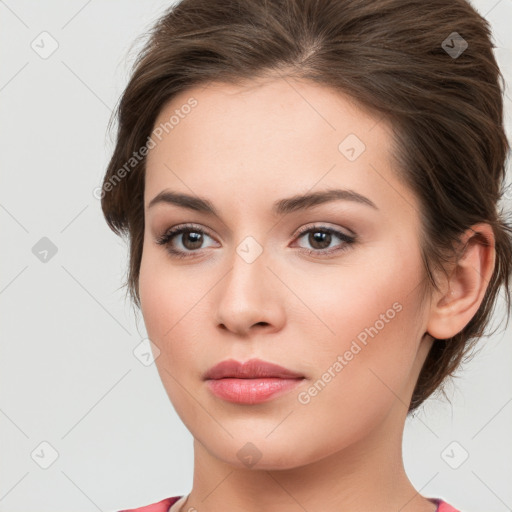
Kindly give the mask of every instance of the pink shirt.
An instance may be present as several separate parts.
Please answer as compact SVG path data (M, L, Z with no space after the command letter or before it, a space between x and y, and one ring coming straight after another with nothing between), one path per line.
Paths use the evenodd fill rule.
M119 512L168 512L169 508L177 501L183 496L176 496L174 497L166 498L156 503L141 507L133 509L129 509L118 511ZM437 505L436 512L460 512L450 505L444 501L440 499L436 498L427 498L431 501Z

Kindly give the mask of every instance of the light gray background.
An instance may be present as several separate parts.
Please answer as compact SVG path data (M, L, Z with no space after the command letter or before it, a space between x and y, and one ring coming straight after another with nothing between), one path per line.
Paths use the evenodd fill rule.
M127 248L107 227L92 191L99 185L113 147L106 130L110 114L127 82L129 67L140 44L134 42L169 5L169 1L58 1L34 2L9 0L0 4L0 100L2 179L0 202L2 238L0 289L1 322L0 387L0 512L111 511L148 504L169 496L189 493L192 482L192 439L169 402L154 365L145 366L132 353L146 335L142 320L138 325L121 286L127 262ZM404 442L405 466L414 485L424 495L442 497L465 512L512 511L512 440L512 330L502 323L497 335L480 343L481 350L449 389L452 405L438 398L429 400L417 417L407 421ZM497 47L496 55L509 84L512 80L512 0L478 0L474 5L491 22ZM30 45L38 43L46 30L59 45L55 52L44 60ZM45 236L57 247L57 253L43 264L31 250ZM452 469L445 460L461 461L462 447L470 456L458 469ZM511 95L508 87L507 130L511 137ZM52 449L59 455L47 469L42 469L52 461ZM444 451L455 440L458 444Z

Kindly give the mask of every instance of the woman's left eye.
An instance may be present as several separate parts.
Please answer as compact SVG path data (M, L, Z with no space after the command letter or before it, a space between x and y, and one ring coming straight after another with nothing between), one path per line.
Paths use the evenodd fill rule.
M329 255L333 253L337 253L348 250L356 241L356 235L349 235L335 229L324 226L315 226L313 227L305 228L300 231L297 238L300 239L307 235L306 241L313 247L313 249L303 248L307 254L316 256ZM342 243L330 248L332 242L336 239L337 237Z
M310 255L320 256L347 250L356 240L356 236L346 234L335 229L324 226L316 226L302 229L296 237L297 239L301 239L308 235L307 242L314 248L310 249L302 247L303 250ZM205 237L212 238L201 228L189 225L175 227L167 231L157 239L156 243L160 245L164 245L172 257L182 258L193 257L193 253L202 248ZM342 243L330 248L331 244L337 237ZM176 248L173 243L175 238L181 243L181 248Z

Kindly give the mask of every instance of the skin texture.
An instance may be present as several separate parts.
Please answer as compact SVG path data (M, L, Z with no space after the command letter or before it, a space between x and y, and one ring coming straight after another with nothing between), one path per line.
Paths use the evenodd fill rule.
M148 153L145 188L145 233L139 285L143 316L149 337L160 351L155 364L174 408L194 437L194 479L191 494L182 510L296 512L305 510L433 512L436 506L418 493L405 473L402 458L402 436L407 410L417 377L435 336L442 338L458 333L477 311L494 264L492 230L484 224L478 226L490 244L470 243L466 255L438 294L424 298L421 285L425 277L419 250L419 205L415 195L400 182L393 168L390 126L339 93L318 85L275 77L242 86L214 83L184 91L164 106L154 126L161 124L193 96L198 104ZM216 363L231 358L242 361L255 357L278 364L306 376L298 388L260 405L241 405L223 401L209 391L201 375ZM284 215L272 214L271 205L279 199L331 188L349 188L371 199L378 209L350 201L335 201ZM307 404L298 401L347 350L366 328L384 325L342 368ZM159 202L148 209L149 202L164 189L208 198L218 211L218 217ZM194 249L186 235L177 235L170 244L191 257L175 259L156 240L170 228L192 222L205 230L203 244ZM358 237L351 246L332 235L331 244L316 245L309 234L298 236L297 231L304 226L333 228ZM367 147L353 162L337 147L350 134L355 134ZM253 237L264 251L250 264L236 252L246 237ZM262 457L250 468L236 454L250 442ZM322 250L346 248L322 257Z

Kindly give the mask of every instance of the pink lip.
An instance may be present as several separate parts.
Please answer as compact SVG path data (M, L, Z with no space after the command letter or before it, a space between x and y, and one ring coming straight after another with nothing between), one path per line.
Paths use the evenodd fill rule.
M292 389L302 382L303 378L286 379L282 378L258 378L254 379L222 378L224 379L210 380L206 381L210 391L220 398L230 402L242 404L254 404L263 402L276 397Z
M210 391L220 398L231 402L243 404L254 404L263 402L276 397L296 387L306 377L302 375L275 364L257 359L252 359L244 363L231 359L222 362L211 368L204 376Z
M251 359L242 364L234 359L230 359L221 362L211 368L204 374L203 379L213 379L232 378L251 379L271 377L286 379L302 378L305 376L287 369L281 366L258 359Z

